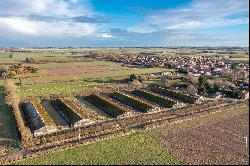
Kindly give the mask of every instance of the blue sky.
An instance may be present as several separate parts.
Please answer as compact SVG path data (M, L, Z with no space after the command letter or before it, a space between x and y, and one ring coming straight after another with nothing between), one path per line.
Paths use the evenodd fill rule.
M70 46L77 47L95 47L146 46L249 46L249 0L31 0L1 0L0 7L0 47L66 47Z

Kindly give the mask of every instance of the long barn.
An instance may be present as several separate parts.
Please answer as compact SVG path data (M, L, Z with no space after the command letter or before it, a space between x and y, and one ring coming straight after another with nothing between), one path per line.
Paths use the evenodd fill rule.
M23 110L26 118L31 130L35 136L56 131L57 130L57 126L49 116L42 106L39 100L34 100L32 101L27 103L23 106Z

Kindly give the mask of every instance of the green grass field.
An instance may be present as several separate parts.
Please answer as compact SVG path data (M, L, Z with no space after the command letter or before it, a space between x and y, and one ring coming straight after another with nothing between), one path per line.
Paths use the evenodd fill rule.
M62 82L68 82L68 81L76 79L76 78L80 80L89 79L106 79L124 77L133 74L137 74L137 75L150 73L166 71L170 71L169 69L163 68L131 68L127 69L123 69L115 71L95 72L95 71L87 73L80 73L76 74L72 73L73 74L59 75L42 76L32 77L28 77L23 79L24 84L28 85L31 84L36 84L57 82L61 81Z
M20 95L21 97L25 97L30 96L28 97L41 96L47 96L53 94L57 94L55 95L62 94L70 93L79 92L77 93L84 91L88 88L94 88L92 87L97 85L99 84L88 82L82 81L80 82L59 83L41 84L33 85L18 87L17 91Z
M100 165L117 164L126 165L131 164L142 165L146 165L150 164L154 165L158 164L162 164L180 165L181 163L175 157L171 155L165 150L157 144L150 138L143 133L135 133L130 135L122 137L118 137L111 140L107 140L84 146L79 146L74 148L59 152L51 153L48 155L43 155L16 162L15 164L51 164L67 164Z
M9 153L10 152L18 149L19 144L19 140L15 124L15 121L13 116L12 111L6 104L5 102L5 98L6 94L2 91L0 89L0 155L5 153Z
M165 71L169 71L169 69L159 68L152 68L146 69L132 68L134 69L126 70L115 71L103 72L97 72L81 74L77 75L61 75L45 77L31 78L24 79L24 82L29 82L30 84L18 87L18 91L20 95L24 97L27 96L44 96L50 94L72 93L76 92L80 92L84 91L88 88L90 88L94 86L102 85L102 82L108 82L109 79L126 78L130 75L132 74L141 75L149 73ZM85 81L67 82L65 81L73 80L76 76L80 80L88 80L89 78L89 81ZM62 82L60 83L48 83L51 82L56 82L54 81ZM90 81L94 79L97 79L94 81Z

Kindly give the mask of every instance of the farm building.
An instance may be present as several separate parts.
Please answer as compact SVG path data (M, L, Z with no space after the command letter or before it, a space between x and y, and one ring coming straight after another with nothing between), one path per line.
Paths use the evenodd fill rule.
M37 100L33 100L35 101L29 102L23 106L23 110L28 123L30 127L30 128L35 136L47 133L56 131L57 129L56 125L43 108L39 101Z
M118 104L100 95L94 94L92 94L86 97L87 101L88 101L94 105L99 108L103 111L108 115L113 118L117 118L127 116L129 116L131 112L129 110L122 107Z
M176 107L177 103L176 101L172 100L167 98L154 93L152 93L148 91L142 90L137 90L139 89L132 91L132 94L140 98L142 98L155 103L163 107L172 108L172 107Z
M55 107L58 112L66 121L69 125L70 126L81 126L89 124L94 123L96 119L88 115L80 108L73 102L67 99L62 98L60 99L59 99L52 101L52 105Z
M200 103L204 101L202 97L196 97L187 95L176 91L170 90L167 89L159 86L155 86L151 88L152 91L159 94L173 99L179 101L183 103L193 104L196 103Z
M132 107L138 111L144 113L151 112L160 111L160 108L156 106L150 104L143 101L138 98L133 97L126 94L121 93L117 92L113 92L111 95L111 97L127 105Z

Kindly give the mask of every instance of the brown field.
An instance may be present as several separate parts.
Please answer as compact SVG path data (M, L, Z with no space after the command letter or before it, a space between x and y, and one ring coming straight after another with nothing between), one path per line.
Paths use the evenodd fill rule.
M224 110L218 113L190 121L169 126L164 126L153 130L149 132L149 135L156 140L159 144L167 149L171 154L175 156L181 161L185 164L200 164L198 165L207 164L248 164L249 162L248 155L249 157L249 147L246 148L246 142L244 137L249 137L249 117L248 106L245 105L239 108L233 108L229 110Z
M126 69L126 68L119 65L114 66L85 66L87 67L83 66L79 67L63 68L51 68L46 71L47 74L45 75L60 75L76 73L87 73L96 72L100 72L115 71L122 70Z

